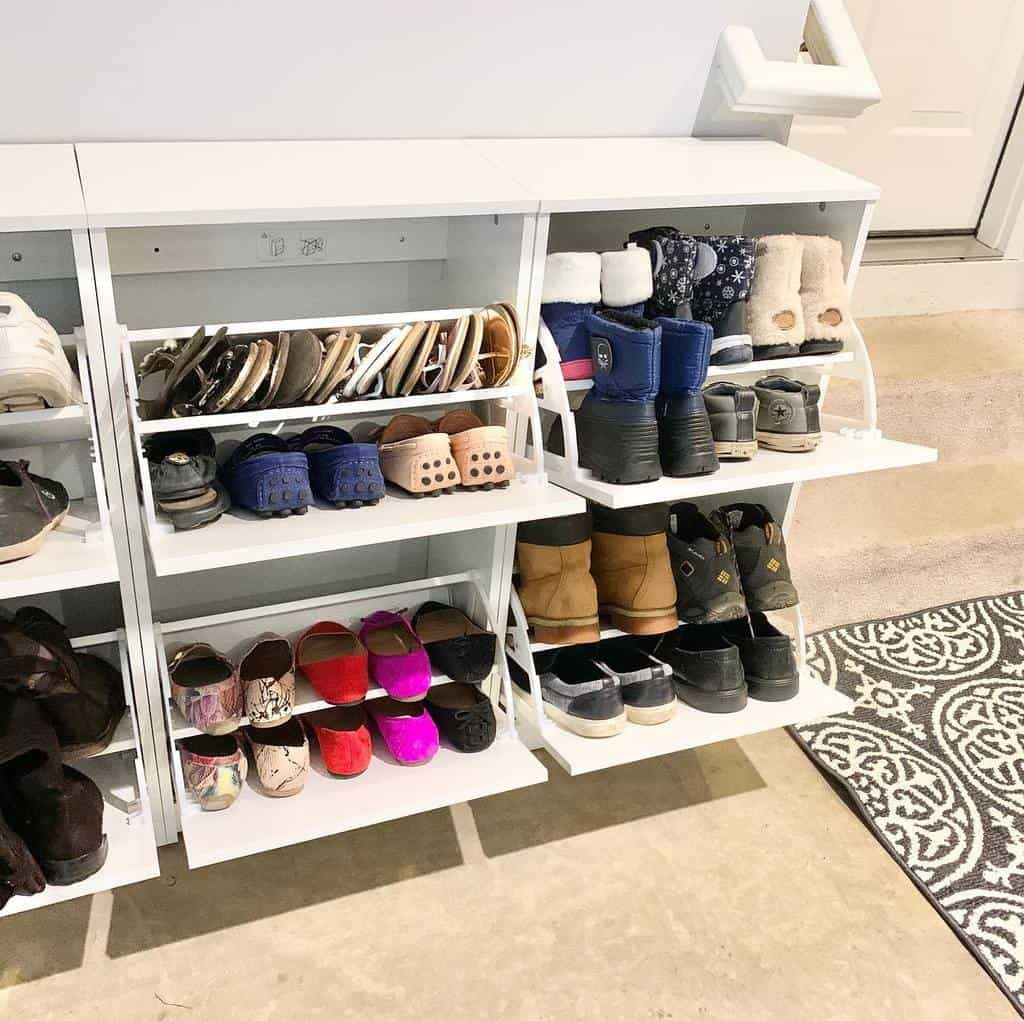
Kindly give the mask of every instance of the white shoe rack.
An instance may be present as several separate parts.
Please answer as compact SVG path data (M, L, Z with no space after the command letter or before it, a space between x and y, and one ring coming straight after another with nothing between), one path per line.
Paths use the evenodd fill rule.
M878 434L870 363L860 337L837 357L797 358L713 371L747 381L769 371L792 372L826 386L832 375L859 381L864 409L857 420L823 419L828 434L818 451L791 455L766 452L707 477L616 488L593 479L577 465L571 410L586 384L564 384L538 316L547 251L617 249L632 229L666 222L692 233L829 233L843 242L849 285L855 277L877 189L772 142L755 140L633 139L457 141L82 144L75 147L84 206L71 230L80 277L92 288L83 300L83 336L103 411L96 418L110 508L116 573L125 605L125 650L137 697L138 734L157 843L173 842L181 831L194 868L543 781L544 766L525 749L545 746L569 773L586 772L839 711L848 703L805 673L799 698L718 718L681 707L672 722L590 742L557 729L543 715L529 635L511 584L517 522L580 513L588 499L614 507L692 499L708 508L729 498L762 501L788 527L801 481L932 461L936 452L886 440ZM412 770L377 756L365 776L347 782L326 776L316 757L305 791L289 800L263 797L254 773L236 805L204 814L185 792L174 742L189 732L167 700L166 653L171 644L202 637L226 653L271 627L293 636L318 618L351 622L375 608L413 607L432 593L451 598L503 636L512 604L506 648L531 678L530 692L512 690L503 652L487 691L503 706L502 734L489 751L469 756L444 747L429 765ZM136 366L147 351L168 339L189 337L197 324L260 336L305 327L384 324L446 317L502 299L516 303L527 342L544 345L548 363L534 387L531 354L502 389L143 422L137 414ZM517 477L511 488L415 500L390 489L376 508L318 509L282 520L258 521L236 511L193 532L176 533L155 511L142 446L146 435L185 428L206 427L225 448L253 431L293 432L321 420L364 429L404 410L429 417L453 405L472 407L486 421L507 423L517 458ZM541 415L562 417L567 454L559 459L541 450ZM298 713L322 707L312 690L300 683ZM0 147L0 180L11 149L34 149L39 160L60 147ZM802 619L797 609L788 624L802 646Z

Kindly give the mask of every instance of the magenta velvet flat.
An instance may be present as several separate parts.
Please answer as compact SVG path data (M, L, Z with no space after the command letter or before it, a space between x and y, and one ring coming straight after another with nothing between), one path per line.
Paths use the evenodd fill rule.
M378 611L364 618L359 634L359 639L368 651L370 677L393 698L403 701L414 701L422 698L430 686L431 676L430 662L426 650L409 623L401 614L389 611Z
M402 765L416 765L430 761L438 749L439 739L437 726L422 703L404 703L392 698L382 698L369 701L366 706L374 720L392 756Z

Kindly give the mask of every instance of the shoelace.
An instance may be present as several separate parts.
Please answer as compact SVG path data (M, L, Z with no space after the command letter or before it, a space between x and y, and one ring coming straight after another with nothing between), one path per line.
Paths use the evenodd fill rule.
M470 743L482 743L488 737L488 721L480 709L455 710L454 719L458 722Z

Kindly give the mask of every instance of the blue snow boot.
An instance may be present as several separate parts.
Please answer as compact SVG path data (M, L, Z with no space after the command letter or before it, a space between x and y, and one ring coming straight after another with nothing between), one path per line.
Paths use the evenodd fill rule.
M710 422L701 390L707 375L713 335L712 329L707 323L682 319L661 317L657 321L661 328L661 383L657 404L660 460L663 472L668 476L681 477L711 473L719 469Z
M603 481L620 484L641 483L658 479L661 474L658 450L658 427L655 400L659 390L661 367L661 327L655 322L613 310L587 315L586 326L590 344L594 383L575 415L580 463Z
M601 256L595 252L560 252L547 255L542 293L541 318L551 333L559 352L563 377L568 380L588 379L592 374L590 346L584 321L601 299ZM537 367L544 363L539 349Z
M746 321L747 306L755 265L755 244L753 238L735 235L705 236L697 240L712 248L717 258L712 270L705 274L699 271L693 290L693 318L706 322L712 326L714 337L711 350L710 364L719 365L747 363L753 359L752 344Z

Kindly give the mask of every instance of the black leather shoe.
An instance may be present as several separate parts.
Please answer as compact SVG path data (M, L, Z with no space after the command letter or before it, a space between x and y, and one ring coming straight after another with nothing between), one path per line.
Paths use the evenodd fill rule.
M690 706L705 712L724 713L739 711L745 707L747 700L747 689L744 678L744 671L738 648L727 639L720 625L686 625L665 636L656 651L656 655L672 667L674 687L678 698Z
M476 687L471 684L454 682L431 688L426 695L426 705L431 716L443 734L458 751L471 753L485 750L493 744L496 736L496 719L491 701Z
M737 620L724 625L724 634L739 650L750 697L765 701L783 701L795 696L799 689L799 675L792 640L771 624L764 613L754 612L748 620Z

